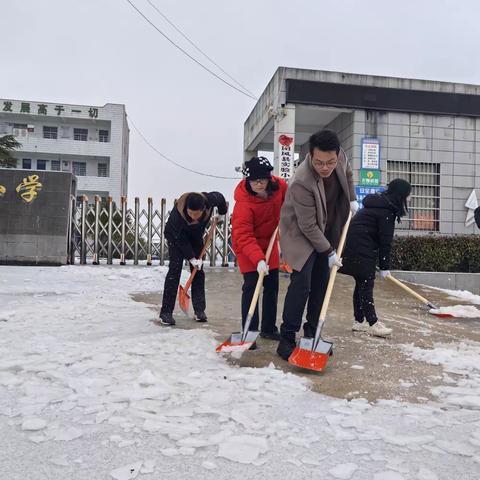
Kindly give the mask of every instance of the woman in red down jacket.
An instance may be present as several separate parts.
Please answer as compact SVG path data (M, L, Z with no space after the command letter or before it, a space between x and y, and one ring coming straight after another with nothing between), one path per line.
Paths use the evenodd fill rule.
M244 325L260 272L266 272L263 287L261 337L273 340L280 340L276 323L279 277L279 257L278 242L275 243L267 266L265 255L270 239L279 223L281 209L287 188L286 182L280 178L271 175L273 168L268 160L264 157L254 157L245 163L243 171L245 178L236 187L234 196L235 204L232 216L232 246L237 258L239 268L244 278L242 290L242 328ZM258 303L250 326L250 330L258 330L259 320Z

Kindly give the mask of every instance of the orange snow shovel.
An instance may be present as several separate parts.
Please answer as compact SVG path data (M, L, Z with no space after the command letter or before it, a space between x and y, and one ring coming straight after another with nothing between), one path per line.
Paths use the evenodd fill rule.
M182 311L188 316L190 301L190 297L188 294L188 292L198 269L194 268L191 272L190 276L187 281L184 287L179 284L178 297L179 305ZM213 233L215 232L217 221L215 217L212 222L210 230L206 239L202 250L199 257L202 260L206 252L209 247L213 237Z
M302 368L320 372L324 370L327 364L329 358L333 352L333 343L324 340L321 336L322 330L325 323L326 315L338 268L335 264L331 269L328 283L321 311L319 320L314 338L301 337L296 348L294 350L288 360L289 363ZM341 257L352 215L350 211L347 220L343 228L337 252L338 256Z
M254 293L248 312L244 327L242 332L238 332L232 333L231 338L216 347L216 352L232 353L233 352L242 352L248 350L256 340L260 332L258 331L250 331L250 325L255 312L256 307L265 274L262 271L259 275ZM266 263L268 264L270 257L278 232L278 226L274 232L270 240L266 253Z
M428 306L432 310L439 310L439 307L436 306L427 299L423 297L403 283L399 280L395 278L390 274L385 277L387 279L392 283L398 286L422 303ZM452 318L456 316L449 313L442 313L428 312L440 318Z

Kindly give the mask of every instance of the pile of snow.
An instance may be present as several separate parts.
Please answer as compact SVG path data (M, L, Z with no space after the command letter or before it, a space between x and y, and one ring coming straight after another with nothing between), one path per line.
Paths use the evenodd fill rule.
M267 368L242 368L231 366L222 355L215 354L216 339L208 329L188 330L155 326L151 321L157 313L130 298L132 292L160 291L166 269L139 267L78 267L54 268L1 267L0 304L9 317L0 323L0 430L3 442L2 472L9 478L32 478L32 472L40 472L48 480L107 478L126 480L133 478L200 478L227 480L250 478L312 478L321 477L362 479L475 478L480 461L480 437L475 409L444 408L439 405L411 405L389 400L372 405L363 399L348 401L312 393L306 379L277 370L273 363ZM471 399L474 383L480 384L476 371L467 365L479 351L471 350L472 359L455 366L473 381L462 397Z
M451 306L441 307L437 309L429 309L430 313L435 314L450 315L455 318L480 318L480 310L474 306L470 305L457 305Z

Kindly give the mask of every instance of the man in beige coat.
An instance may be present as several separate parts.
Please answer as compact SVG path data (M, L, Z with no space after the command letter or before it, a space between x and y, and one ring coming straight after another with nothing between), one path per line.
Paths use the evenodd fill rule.
M341 266L341 261L336 254L336 250L344 223L346 222L349 210L355 213L358 208L354 188L352 171L335 131L323 130L311 136L309 140L309 153L296 171L290 183L281 212L280 229L280 242L283 257L293 270L284 305L283 320L280 331L282 336L276 352L284 359L288 359L296 345L296 333L300 330L304 310L308 299L306 319L304 330L305 336L314 337L327 286L330 268L334 265Z

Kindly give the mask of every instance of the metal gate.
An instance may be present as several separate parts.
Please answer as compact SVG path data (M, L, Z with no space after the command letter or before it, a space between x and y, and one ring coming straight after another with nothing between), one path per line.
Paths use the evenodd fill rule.
M168 246L164 236L164 228L170 212L167 208L165 199L161 199L159 208L155 209L153 199L148 196L146 208L141 206L139 197L135 197L133 208L129 208L125 197L121 197L121 205L117 207L110 196L106 203L102 203L99 196L95 196L94 203L89 205L87 196L82 196L80 203L72 196L71 203L71 227L69 233L69 263L92 264L97 265L101 263L113 264L117 259L122 266L128 263L151 265L155 262L163 266L168 258ZM221 265L228 266L230 262L235 262L235 258L231 245L231 217L227 211L226 221L216 227L211 246L205 258L211 266Z

